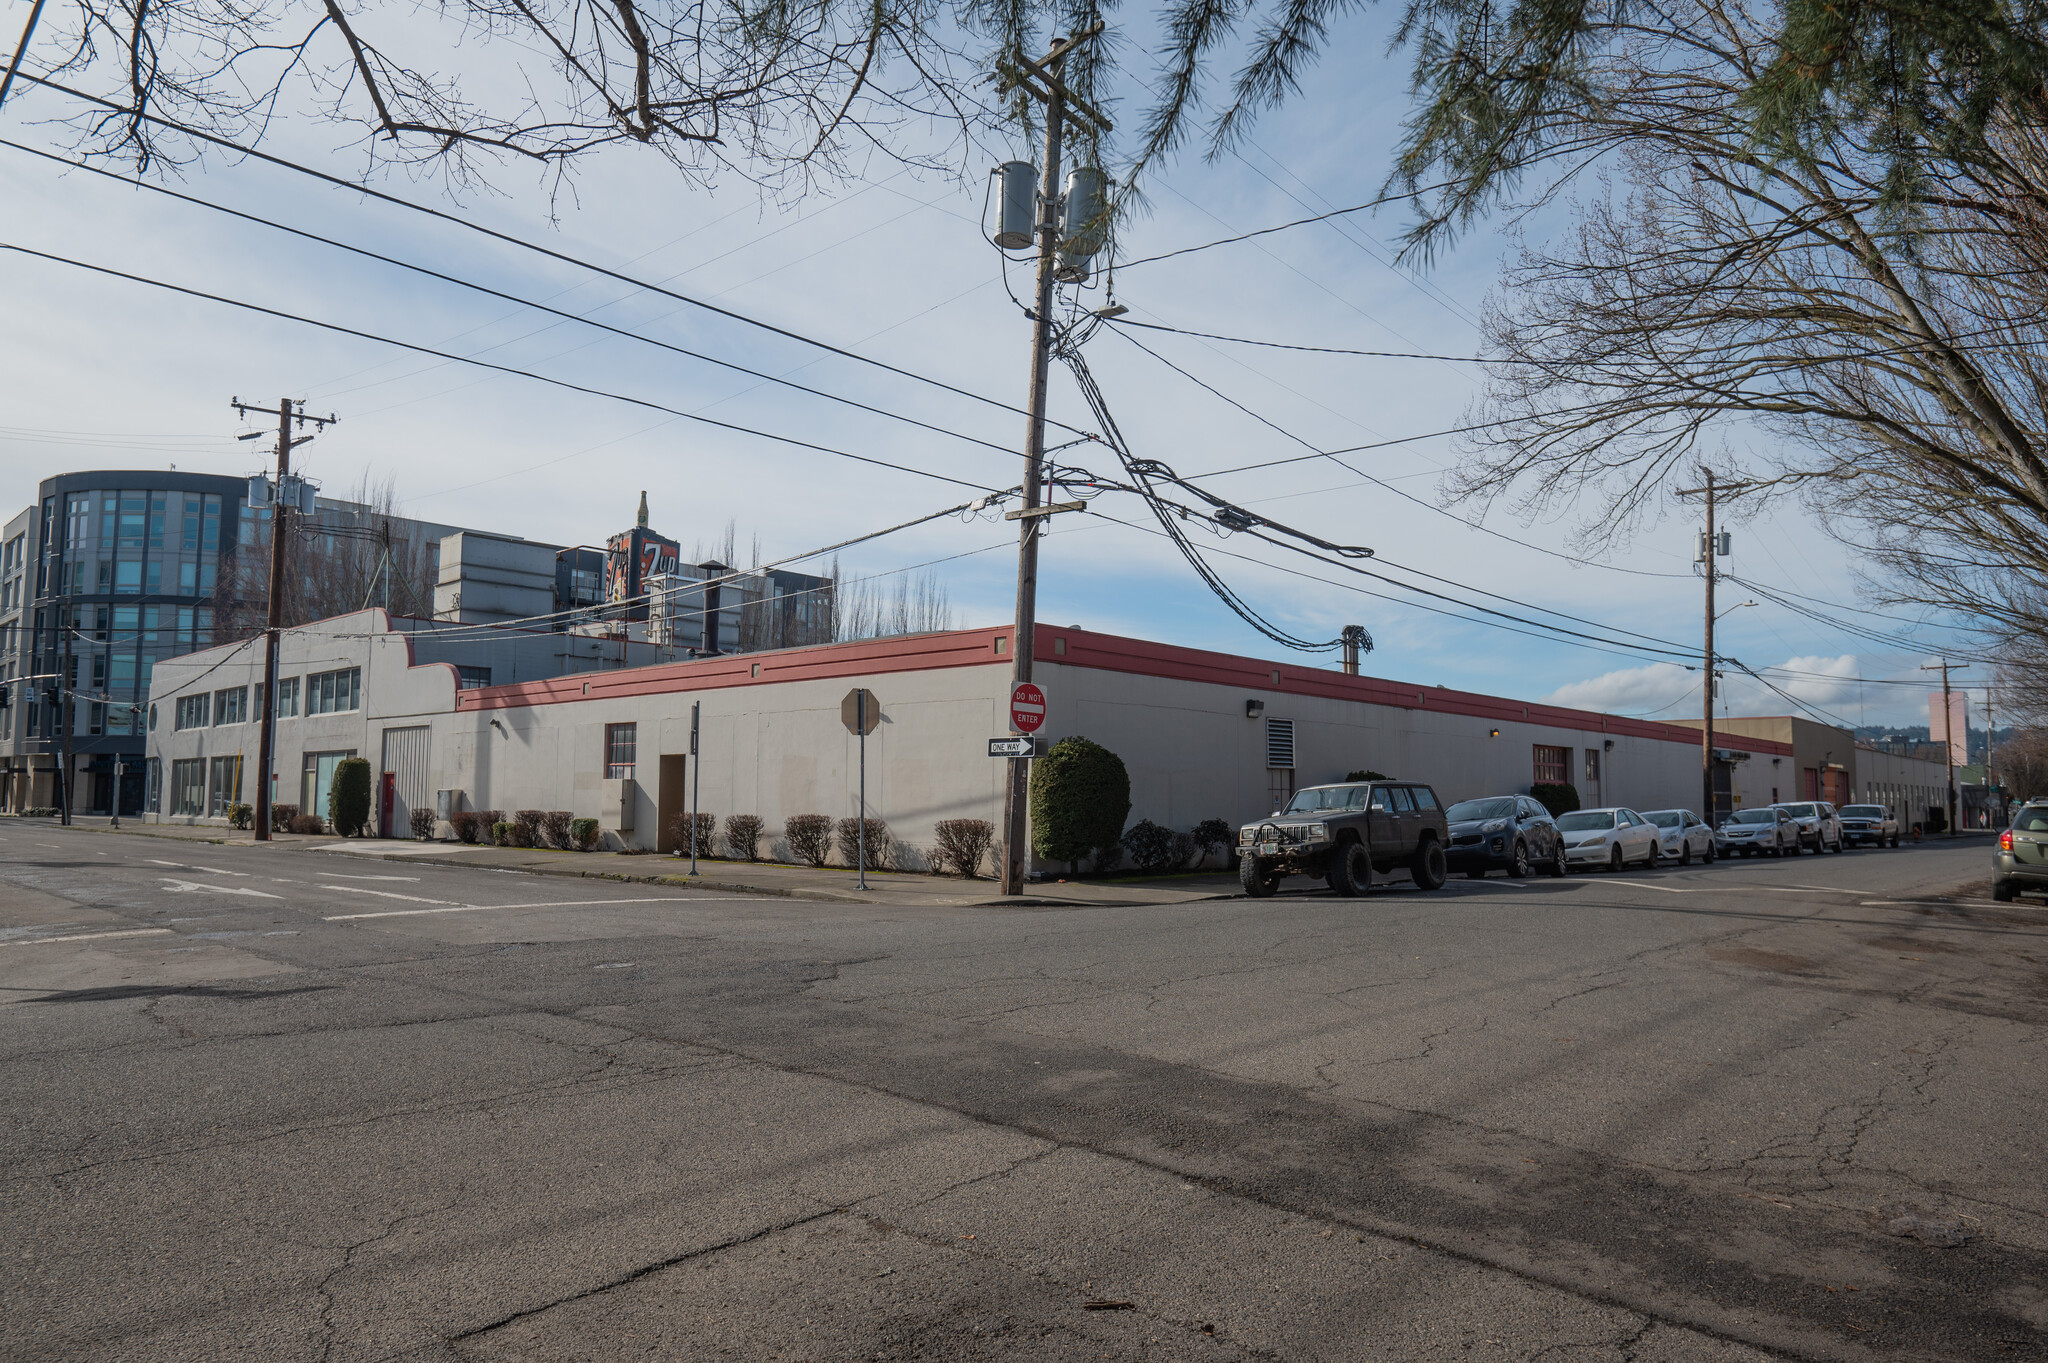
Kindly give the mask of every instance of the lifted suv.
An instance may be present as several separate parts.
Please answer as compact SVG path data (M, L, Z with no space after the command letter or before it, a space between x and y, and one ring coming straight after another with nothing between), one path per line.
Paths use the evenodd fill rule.
M1444 811L1430 785L1405 782L1373 782L1311 787L1298 791L1285 809L1266 820L1242 827L1239 836L1240 881L1251 897L1271 896L1285 876L1299 874L1325 879L1337 895L1364 895L1375 877L1405 868L1420 889L1440 889L1446 881L1447 824Z

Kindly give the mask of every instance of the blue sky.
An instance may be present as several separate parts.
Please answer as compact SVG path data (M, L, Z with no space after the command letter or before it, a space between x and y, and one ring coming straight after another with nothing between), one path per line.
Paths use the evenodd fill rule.
M627 525L645 488L655 526L685 543L719 541L728 521L774 559L958 503L960 488L13 255L3 268L10 323L0 334L0 505L27 505L39 478L72 468L164 466L240 475L260 463L227 401L294 395L343 420L299 456L332 490L392 474L409 514L560 543L592 543ZM830 193L776 205L737 179L708 190L684 184L651 152L627 146L584 164L568 194L508 166L487 194L386 177L378 187L1010 404L1022 402L1029 331L978 223L990 155L974 155L956 180L876 162ZM997 487L1017 478L1018 458L847 408L0 148L0 239ZM1392 265L1403 217L1393 208L1121 272L1115 296L1137 319L1211 332L1334 347L1470 354L1507 238L1489 227L1416 272ZM1016 449L1022 419L268 166L208 161L173 183L184 191ZM1262 514L1410 567L1697 650L1702 590L1690 567L1694 511L1674 507L1594 568L1565 562L1571 527L1489 515L1492 536L1314 459L1207 483ZM1385 56L1384 14L1348 19L1297 103L1260 124L1240 155L1170 165L1121 245L1132 259L1369 200L1378 192L1405 105L1405 58ZM1325 639L1358 622L1377 640L1366 670L1407 680L1670 718L1698 715L1696 672L1502 630L1347 590L1336 571L1251 540L1200 540L1236 557L1211 560L1238 591L1295 633ZM1141 331L1142 342L1267 420L1323 449L1398 439L1460 426L1484 376L1475 365L1298 354ZM1043 548L1040 619L1260 656L1283 656L1213 598L1160 537L1092 515L1060 517ZM1193 474L1307 451L1104 329L1086 354L1134 451ZM1925 723L1924 689L1850 680L1916 678L1925 649L1879 646L1765 603L1723 621L1721 648L1746 662L1813 674L1782 686L1850 722ZM1014 525L987 517L942 520L841 556L849 575L935 563L962 624L1006 620L1014 591ZM1735 571L1819 601L1858 602L1854 565L1801 511L1789 506L1736 528ZM1459 449L1441 435L1345 458L1425 504ZM60 98L20 85L0 116L0 137L61 149ZM285 126L275 149L346 176L360 163L331 126ZM1740 679L1729 684L1729 713L1784 713L1787 703ZM1055 367L1050 415L1092 430L1072 383ZM1145 525L1143 504L1111 494L1097 509ZM1061 457L1110 471L1108 452L1083 445ZM0 11L0 33L17 34L25 3ZM1538 237L1565 221L1554 213L1521 226Z

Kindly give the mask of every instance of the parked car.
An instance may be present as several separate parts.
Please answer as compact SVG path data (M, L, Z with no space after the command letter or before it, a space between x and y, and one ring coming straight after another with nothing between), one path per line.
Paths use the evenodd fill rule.
M1885 806L1872 804L1845 805L1840 811L1843 840L1848 844L1855 845L1867 842L1874 846L1896 848L1899 844L1900 829L1898 821Z
M1993 899L2010 902L2021 892L2048 892L2048 801L2031 800L2015 808L2010 825L2000 836L1994 854Z
M1458 802L1445 811L1448 826L1447 869L1480 879L1493 869L1504 869L1514 879L1528 876L1532 867L1540 867L1553 876L1564 876L1568 869L1563 838L1551 813L1541 804L1529 796L1505 795Z
M1716 841L1713 829L1690 810L1673 809L1647 812L1642 816L1659 830L1662 857L1676 860L1682 865L1689 865L1696 855L1709 864L1716 859Z
M1654 867L1661 858L1661 840L1657 829L1633 810L1622 806L1569 812L1559 817L1556 824L1564 837L1569 864L1605 865L1609 870L1618 872L1628 863L1640 860L1644 865Z
M1430 785L1410 782L1377 781L1310 787L1296 792L1286 808L1268 819L1242 827L1239 834L1240 882L1248 896L1263 897L1273 894L1284 876L1299 874L1326 879L1335 893L1348 896L1364 895L1374 878L1405 868L1418 888L1439 890L1447 878L1448 827L1444 810Z
M1801 848L1816 852L1831 850L1838 853L1844 850L1843 832L1839 816L1832 805L1822 801L1782 802L1777 806L1789 813L1798 828Z
M1717 831L1721 854L1726 855L1797 855L1800 849L1799 827L1784 807L1775 805L1736 811Z

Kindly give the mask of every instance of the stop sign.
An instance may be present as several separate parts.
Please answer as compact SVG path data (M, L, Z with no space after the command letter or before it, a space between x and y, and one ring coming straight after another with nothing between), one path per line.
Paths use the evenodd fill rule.
M1046 702L1043 692L1033 683L1021 683L1013 688L1010 704L1010 720L1012 728L1023 733L1033 733L1043 725L1046 712Z

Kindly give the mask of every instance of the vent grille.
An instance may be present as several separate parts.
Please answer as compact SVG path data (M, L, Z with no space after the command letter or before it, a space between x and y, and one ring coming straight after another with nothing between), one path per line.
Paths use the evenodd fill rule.
M1295 765L1294 721L1287 719L1267 718L1266 723L1267 753L1267 765L1269 769L1293 769Z

